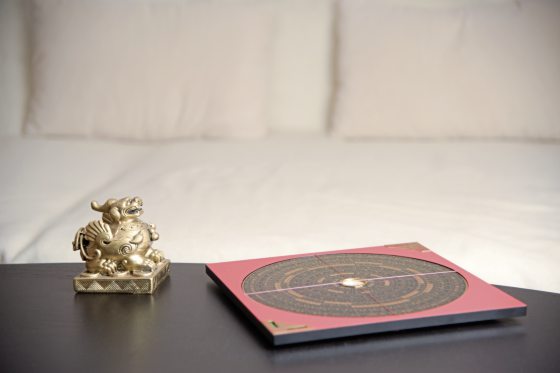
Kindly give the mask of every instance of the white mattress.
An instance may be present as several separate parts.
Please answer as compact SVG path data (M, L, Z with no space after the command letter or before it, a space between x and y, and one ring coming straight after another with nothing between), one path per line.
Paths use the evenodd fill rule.
M322 138L295 139L277 138L253 142L187 142L145 145L73 140L2 138L0 142L0 255L4 263L55 262L80 261L79 254L72 251L71 242L77 229L100 216L88 207L92 199L103 202L106 198L139 195L144 199L144 220L157 224L161 237L156 246L175 262L210 262L415 241L420 242L491 283L560 292L560 144L469 142L351 142Z

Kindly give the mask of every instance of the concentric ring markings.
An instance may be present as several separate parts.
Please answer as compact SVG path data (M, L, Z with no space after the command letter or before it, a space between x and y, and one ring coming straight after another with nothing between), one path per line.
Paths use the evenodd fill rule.
M395 315L420 311L444 305L458 298L465 292L467 284L464 278L457 272L439 264L412 258L398 256L377 254L348 254L331 254L303 257L277 262L258 269L247 276L243 282L243 289L246 295L258 302L275 308L298 313L326 316L354 317ZM360 286L344 286L343 281L354 280L365 282Z

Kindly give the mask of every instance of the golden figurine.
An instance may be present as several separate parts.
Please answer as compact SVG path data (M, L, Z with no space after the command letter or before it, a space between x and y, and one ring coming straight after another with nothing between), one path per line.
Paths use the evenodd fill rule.
M153 293L161 282L166 278L169 272L170 261L164 258L163 252L152 248L152 242L160 239L154 224L148 224L138 219L143 212L143 201L138 197L126 197L121 199L109 199L102 206L95 201L91 202L91 209L102 213L102 219L90 222L87 226L79 229L76 234L73 243L73 249L80 252L81 257L85 262L86 270L74 278L74 288L76 292L101 293Z

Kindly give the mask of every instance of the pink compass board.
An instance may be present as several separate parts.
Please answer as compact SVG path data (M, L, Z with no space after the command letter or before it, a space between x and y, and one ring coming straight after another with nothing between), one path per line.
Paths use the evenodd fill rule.
M401 244L239 261L206 264L206 272L246 314L274 345L280 345L357 335L522 316L526 314L526 305L417 243Z

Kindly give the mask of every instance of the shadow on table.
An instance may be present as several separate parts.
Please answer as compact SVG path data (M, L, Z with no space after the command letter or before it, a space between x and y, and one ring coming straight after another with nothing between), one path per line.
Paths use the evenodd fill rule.
M88 334L88 338L80 338L85 343L90 343L93 351L109 359L113 357L115 361L126 351L150 351L150 341L154 336L162 318L164 318L165 309L163 305L170 286L170 278L162 283L155 294L122 294L78 293L74 294L75 315L81 321L77 324L81 326L80 335ZM115 346L122 346L116 349Z

